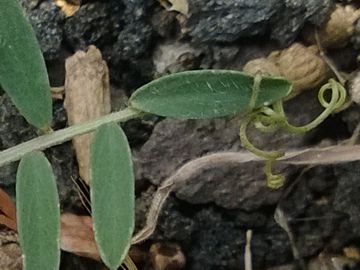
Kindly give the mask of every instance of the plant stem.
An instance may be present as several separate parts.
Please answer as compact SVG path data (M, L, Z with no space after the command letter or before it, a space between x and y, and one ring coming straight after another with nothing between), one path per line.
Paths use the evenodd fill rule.
M139 117L143 115L144 113L140 111L129 108L127 108L121 111L109 114L105 116L80 124L76 125L63 129L38 137L26 142L20 144L13 147L0 152L0 167L1 167L11 162L16 161L20 159L26 154L33 151L39 150L43 150L52 146L57 145L69 140L78 135L90 132L96 129L103 124L114 122L125 122L131 119Z

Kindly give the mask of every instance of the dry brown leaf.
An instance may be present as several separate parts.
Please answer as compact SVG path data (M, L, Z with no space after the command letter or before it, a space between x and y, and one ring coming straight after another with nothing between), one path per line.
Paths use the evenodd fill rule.
M64 106L65 106L67 113L69 125L79 124L99 117L110 113L110 91L108 69L106 62L102 59L101 52L94 46L90 46L87 52L79 51L66 60L65 98ZM91 134L85 134L74 138L73 142L79 166L79 174L88 185L90 181L89 174L90 152Z
M9 195L4 191L0 188L0 211L4 214L0 214L0 224L2 224L15 231L17 230L16 219L16 208L15 204Z
M99 251L98 250L95 242L92 224L92 220L90 216L80 216L72 214L67 213L61 215L61 241L60 239L61 248L65 251L77 254L77 255L86 257L94 259L100 261Z
M167 9L169 11L176 11L186 16L188 16L189 13L188 0L159 0L161 5Z
M351 259L355 260L359 262L360 260L360 251L358 247L354 246L347 246L349 247L344 247L343 250L344 255L348 258Z
M65 251L73 253L77 255L93 259L99 261L101 261L100 255L95 241L93 228L92 223L92 218L89 216L80 216L73 214L67 213L61 214L61 234L60 241L61 249ZM129 255L127 255L123 263L130 270L138 270Z
M80 0L54 0L56 5L64 12L67 17L73 16L79 9L80 7Z

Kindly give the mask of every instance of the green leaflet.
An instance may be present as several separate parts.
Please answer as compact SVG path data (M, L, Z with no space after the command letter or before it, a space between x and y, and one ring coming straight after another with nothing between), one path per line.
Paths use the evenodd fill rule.
M35 35L31 26L24 16L23 12L17 0L0 0L0 83L2 87L8 94L16 106L29 123L39 128L45 128L49 127L52 119L52 103L49 83L45 64L38 44Z
M18 168L16 183L16 195L17 221L20 243L24 259L24 270L35 270L44 269L55 270L59 269L60 257L60 246L59 242L60 234L60 214L58 193L54 176L50 164L42 152L31 152L23 157Z
M189 71L168 75L153 81L141 87L133 93L130 99L130 106L134 108L142 111L167 117L191 119L203 119L231 115L246 112L250 109L249 104L252 95L253 87L253 77L237 71L219 70L200 70L196 71ZM291 84L283 78L266 77L262 77L260 92L255 107L260 107L267 103L271 103L288 95L291 90Z
M134 207L135 203L134 194L134 179L133 168L130 149L127 139L121 128L116 123L110 123L102 126L97 130L94 136L91 147L91 199L95 238L103 261L111 269L117 269L124 259L130 246L131 237L134 229Z

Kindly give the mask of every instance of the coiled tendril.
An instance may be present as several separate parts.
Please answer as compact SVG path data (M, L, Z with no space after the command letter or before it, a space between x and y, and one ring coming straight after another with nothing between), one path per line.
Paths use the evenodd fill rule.
M341 84L333 79L330 79L328 83L322 86L319 91L318 96L319 103L325 108L321 114L308 124L301 126L297 126L291 125L288 121L283 108L283 100L276 101L271 107L264 107L255 110L248 114L240 126L240 140L245 148L256 155L266 160L264 171L267 178L267 185L271 188L278 189L284 184L284 176L280 175L272 174L272 164L285 153L281 151L267 151L259 149L250 142L247 136L247 129L249 125L253 125L262 132L273 132L280 128L293 133L305 133L316 127L320 124L332 113L340 109L344 104L346 100L346 90ZM253 93L250 102L250 108L253 109L260 91L261 75L257 74L254 79L253 88ZM327 101L325 96L328 91L331 91L330 101Z

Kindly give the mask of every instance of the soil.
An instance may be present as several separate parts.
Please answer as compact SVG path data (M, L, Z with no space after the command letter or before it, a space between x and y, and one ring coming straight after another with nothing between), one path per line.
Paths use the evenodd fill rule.
M139 269L154 269L151 263L149 249L155 242L167 245L176 244L185 256L187 266L176 265L171 269L206 270L233 270L244 269L244 256L247 230L253 230L251 245L253 269L298 269L324 255L342 260L343 264L321 269L360 269L359 254L350 258L344 250L349 247L356 251L360 246L360 186L359 175L360 162L309 168L291 166L279 169L287 176L285 186L277 191L266 188L262 167L259 163L248 163L243 166L226 165L206 171L195 179L190 179L170 196L163 209L154 234L145 242L135 247L144 257L138 260ZM165 74L194 69L225 69L240 70L251 59L265 57L272 51L287 47L294 42L303 42L301 33L305 27L320 26L328 19L336 4L351 1L315 0L288 1L284 0L255 1L235 0L204 1L200 0L188 1L189 11L187 15L165 9L160 3L177 1L131 0L82 1L80 9L68 18L52 0L20 0L35 31L46 61L52 86L63 86L65 77L65 59L78 50L94 45L100 49L109 67L113 108L121 108L128 97L137 87ZM141 120L133 120L123 125L132 147L136 171L137 230L143 227L152 195L157 187L180 166L190 160L211 152L243 150L238 137L240 118L226 118L210 120L175 120L150 116ZM300 148L340 143L351 136L360 119L360 106L353 103L349 108L329 118L319 127L305 135L282 133L267 135L252 130L250 137L258 147L270 149ZM85 214L75 186L71 179L79 179L77 164L71 142L46 150L57 178L62 210L75 213ZM36 131L27 124L4 93L0 93L0 150L5 149L37 136ZM317 101L317 90L305 92L285 104L290 119L296 123L307 123L323 110ZM360 20L348 45L326 52L339 70L349 73L357 70L356 58L360 49ZM61 269L101 269L101 264L63 252ZM0 182L2 187L13 195L17 163L0 169ZM62 100L54 103L54 129L61 129L68 124ZM281 211L287 219L288 231L280 227L274 218L275 211Z

